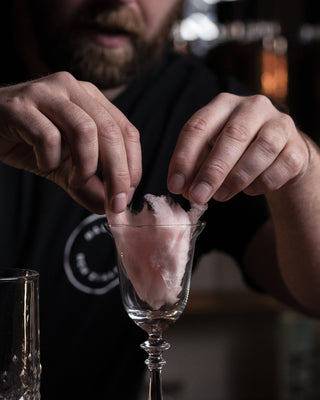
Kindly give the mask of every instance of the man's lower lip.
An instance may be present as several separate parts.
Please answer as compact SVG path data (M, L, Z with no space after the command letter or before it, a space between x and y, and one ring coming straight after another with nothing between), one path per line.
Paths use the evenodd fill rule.
M114 33L116 34L108 33L93 33L92 36L93 40L99 45L108 48L119 48L127 44L129 40L129 39L128 35L124 34L120 34Z

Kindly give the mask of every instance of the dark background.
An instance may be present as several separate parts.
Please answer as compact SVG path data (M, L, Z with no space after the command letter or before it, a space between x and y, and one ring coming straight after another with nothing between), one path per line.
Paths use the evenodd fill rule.
M274 39L281 38L285 40L287 47L285 54L276 54L274 59L268 63L265 58L263 63L263 59L270 50L270 35L265 32L250 38L233 37L212 42L209 46L205 58L209 66L217 71L222 75L231 73L243 81L254 92L263 92L261 85L262 74L265 68L276 68L277 61L280 68L284 68L284 58L286 63L288 81L282 83L287 86L287 92L285 97L265 93L293 116L299 128L306 132L318 141L320 128L320 0L239 0L237 1L222 1L206 6L206 13L214 14L219 24L229 26L236 21L243 23L246 27L261 23L262 21L279 24L281 31L274 34ZM203 0L190 0L188 9L204 8L201 4L208 4ZM197 43L192 43L191 52L197 48ZM266 49L265 39L269 40L269 49ZM277 53L277 49L273 52Z

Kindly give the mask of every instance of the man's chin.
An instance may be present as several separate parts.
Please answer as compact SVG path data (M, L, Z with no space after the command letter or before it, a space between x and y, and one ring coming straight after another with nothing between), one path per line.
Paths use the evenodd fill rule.
M74 53L74 57L69 63L69 71L78 79L92 82L101 89L110 89L129 84L131 82L136 79L152 65L156 61L153 56L145 57L145 51L138 51L132 47L127 46L126 49L117 48L113 49L89 48L84 52L78 53Z
M135 64L133 55L131 50L127 48L126 50L120 48L102 49L94 49L90 48L83 52L75 52L66 66L67 68L77 79L82 80L89 81L102 88L111 88L123 85L131 79L133 71L132 65Z

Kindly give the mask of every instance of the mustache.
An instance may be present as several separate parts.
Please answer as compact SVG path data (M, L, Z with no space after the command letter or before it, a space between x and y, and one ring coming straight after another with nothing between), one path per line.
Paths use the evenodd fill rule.
M141 17L129 8L122 7L122 8L117 9L96 11L92 13L83 13L77 17L77 22L78 24L96 28L103 30L110 31L114 31L125 32L133 36L142 36L145 32L145 26L143 21Z

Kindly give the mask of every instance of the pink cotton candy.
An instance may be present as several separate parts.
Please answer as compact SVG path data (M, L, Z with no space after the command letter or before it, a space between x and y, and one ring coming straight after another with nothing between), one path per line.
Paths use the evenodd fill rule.
M140 299L148 303L151 308L157 310L167 303L171 304L176 302L181 289L181 282L185 272L185 268L188 261L190 240L192 233L192 224L196 223L207 207L206 206L192 205L191 209L187 212L179 205L166 196L156 196L149 194L145 196L147 202L141 212L136 214L127 209L124 213L107 215L109 223L118 251L121 255L123 264L127 274Z

